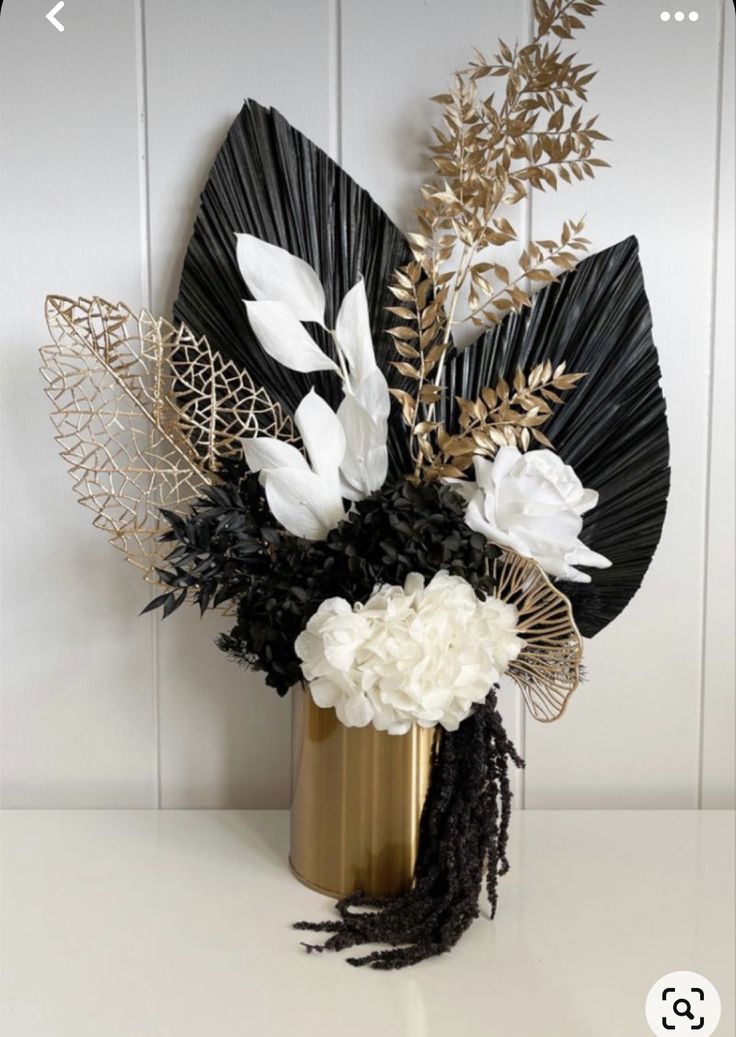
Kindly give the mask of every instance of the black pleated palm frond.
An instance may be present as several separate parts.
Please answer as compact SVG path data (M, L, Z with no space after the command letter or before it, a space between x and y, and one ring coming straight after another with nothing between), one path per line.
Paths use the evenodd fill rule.
M215 161L201 197L201 204L185 259L174 314L221 353L246 367L255 381L292 413L312 385L335 407L341 398L338 380L329 374L303 375L284 368L265 354L249 327L243 298L249 298L236 261L236 232L246 232L284 248L311 264L320 276L327 297L327 323L331 328L343 296L363 275L367 294L377 359L391 385L408 387L388 361L396 356L385 330L396 322L385 309L395 301L388 290L393 270L412 259L405 238L367 193L310 140L290 125L282 115L249 99L236 118ZM389 433L390 474L398 475L411 469L406 432L397 407L393 407ZM325 351L332 353L331 343L321 328L309 327Z
M483 387L547 359L588 374L544 427L560 456L574 467L584 484L600 491L600 505L586 517L582 539L614 562L610 569L593 571L591 585L565 583L561 588L571 598L582 633L591 637L619 614L638 588L660 538L669 484L667 427L658 360L651 334L651 320L635 239L630 238L581 262L578 268L537 292L532 309L509 317L466 350L449 356L446 371L447 394L436 415L454 429L457 417L455 396L475 398ZM327 324L332 324L344 292L364 276L378 361L393 386L408 387L389 364L395 353L386 331L395 321L385 310L393 301L388 289L393 270L411 259L405 238L368 194L315 145L275 111L248 100L231 128L208 177L183 269L174 315L226 356L243 365L291 414L312 385L335 407L340 402L339 384L330 374L302 375L283 368L264 353L249 326L243 299L249 297L235 259L236 232L248 232L287 249L310 263L320 275L327 297ZM389 430L390 475L398 476L411 470L406 430L395 406ZM321 329L309 328L328 353L332 347Z
M439 414L451 430L457 426L457 396L475 399L484 385L495 385L501 375L509 379L518 367L525 371L548 358L556 365L565 360L568 371L588 372L563 405L556 407L544 430L563 460L573 466L584 485L599 491L599 505L585 517L581 540L613 562L609 569L591 571L592 584L560 583L560 589L570 597L581 633L591 638L620 613L638 589L660 539L670 481L668 432L657 352L652 339L652 323L635 237L631 237L582 261L577 268L536 293L532 309L512 315L465 350L448 358L447 393Z

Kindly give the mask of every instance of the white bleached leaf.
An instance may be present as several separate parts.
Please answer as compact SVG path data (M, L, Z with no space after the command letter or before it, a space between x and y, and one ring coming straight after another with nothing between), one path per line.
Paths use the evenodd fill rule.
M389 416L391 398L385 377L379 368L375 368L355 388L353 393L357 401L361 406L379 425L386 422Z
M331 486L312 471L297 469L283 468L264 472L263 479L267 502L274 517L290 532L297 536L312 540L320 540L346 516L339 489Z
M297 320L322 323L324 318L325 302L324 292L317 274L309 264L284 249L266 242L250 234L237 234L237 259L241 273L250 292L257 301L274 301L283 303Z
M337 416L341 423L345 433L346 448L340 468L343 479L343 494L350 499L360 499L379 489L385 481L388 467L388 456L385 430L378 425L353 397L346 396L339 407Z
M300 322L283 303L270 301L245 302L250 325L265 352L280 363L292 370L304 373L309 373L320 370L331 370L339 373L338 366L319 347Z
M367 299L362 277L348 292L343 299L336 321L335 336L338 347L347 359L356 382L360 382L372 371L376 368L376 363L371 332Z
M345 452L346 442L343 426L332 408L312 389L303 399L296 410L294 416L295 423L299 431L313 469L319 476L332 484L337 485L339 478L339 468Z
M280 440L268 437L254 437L241 440L246 461L251 471L256 472L263 470L286 467L300 469L308 471L309 467L304 455L295 447Z

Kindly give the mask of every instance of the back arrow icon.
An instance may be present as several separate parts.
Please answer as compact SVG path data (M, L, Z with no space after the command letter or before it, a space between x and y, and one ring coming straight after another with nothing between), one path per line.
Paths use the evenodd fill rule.
M63 32L65 28L64 25L59 22L55 16L65 5L64 0L60 0L46 15L46 18L58 31Z

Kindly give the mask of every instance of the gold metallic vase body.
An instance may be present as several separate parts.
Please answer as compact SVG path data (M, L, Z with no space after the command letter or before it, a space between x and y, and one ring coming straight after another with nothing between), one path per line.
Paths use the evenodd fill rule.
M370 895L382 896L404 891L411 886L418 843L420 817L428 785L434 730L413 727L406 735L391 735L372 728L346 728L338 719L334 710L317 707L307 689L302 686L292 688L292 787L290 864L297 877L311 887L338 898L359 889Z

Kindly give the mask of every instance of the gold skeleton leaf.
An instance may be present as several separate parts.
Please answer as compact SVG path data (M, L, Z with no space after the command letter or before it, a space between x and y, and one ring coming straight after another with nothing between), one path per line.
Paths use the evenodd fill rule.
M249 375L210 349L205 339L196 339L184 325L176 327L143 311L138 316L123 303L49 296L46 301L46 320L54 343L40 348L47 395L53 403L51 417L80 502L95 513L94 525L107 533L111 543L152 582L157 582L156 569L171 549L158 538L168 528L161 515L160 508L177 508L197 498L217 479L216 471L222 459L240 451L240 437L261 432L294 441L291 419L260 389L255 388Z
M505 551L492 563L496 598L516 607L518 614L517 630L524 639L524 649L510 665L507 673L521 690L530 713L537 720L545 722L553 721L561 716L572 694L579 685L581 673L582 643L569 600L554 586L537 562L520 556L511 551Z
M395 273L391 288L397 304L389 309L404 322L390 331L399 357L394 366L411 384L393 391L410 431L417 479L435 454L430 445L440 428L431 426L434 406L441 397L444 360L455 328L467 322L483 330L500 322L506 315L531 305L531 286L554 281L561 272L572 269L590 242L582 236L583 220L565 220L558 238L532 240L519 252L519 233L506 215L534 190L556 190L561 180L568 183L593 177L596 168L609 164L593 155L597 143L608 139L584 111L588 85L595 75L589 65L576 63L574 54L562 54L562 41L568 40L601 5L603 0L534 0L537 34L528 44L511 47L499 40L498 52L489 60L478 50L469 65L455 74L451 90L432 99L443 109L432 150L435 177L422 188L423 203L417 210L418 231L408 236L414 259Z

